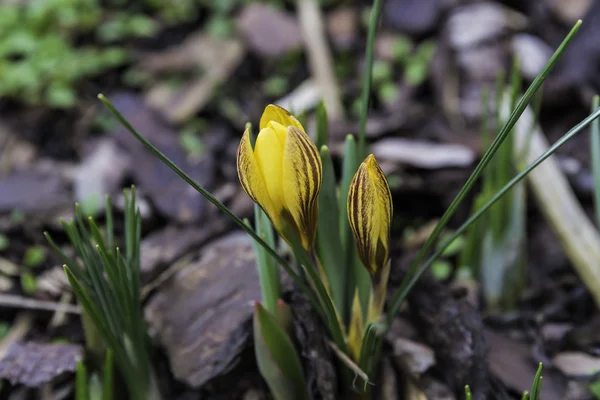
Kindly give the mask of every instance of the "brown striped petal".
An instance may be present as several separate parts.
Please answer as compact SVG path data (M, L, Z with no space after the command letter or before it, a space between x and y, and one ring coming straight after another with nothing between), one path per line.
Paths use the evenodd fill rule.
M280 212L273 202L268 192L266 184L262 173L254 154L250 141L249 130L246 130L243 135L237 151L237 169L240 182L243 189L253 201L259 205L267 214L277 229L280 227Z
M384 266L389 256L389 234L393 208L391 194L385 175L377 163L374 157L371 153L359 167L350 185L347 203L347 209L350 226L353 232L359 257L372 276Z
M304 249L311 250L314 243L317 225L318 203L318 195L320 190L322 178L322 166L320 157L316 146L305 132L295 126L288 126L287 137L284 148L283 163L283 194L285 198L286 208L297 227Z

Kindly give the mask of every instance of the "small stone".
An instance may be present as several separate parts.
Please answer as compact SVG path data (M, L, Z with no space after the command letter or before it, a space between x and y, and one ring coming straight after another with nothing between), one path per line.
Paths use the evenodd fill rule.
M237 26L250 49L259 55L276 57L285 55L290 51L301 47L303 43L303 39L300 27L296 18L292 15L286 12L278 10L266 4L253 3L243 9L238 17Z
M250 237L245 232L234 232L204 246L199 260L178 272L168 283L156 289L156 294L150 300L145 310L146 318L165 348L175 378L195 388L200 387L212 379L225 373L235 366L239 360L241 351L247 346L251 333L252 303L262 298L255 263L255 258Z
M358 29L358 16L356 11L354 8L346 7L341 7L327 14L327 29L333 43L338 49L347 49L351 47L357 38Z
M573 25L578 19L582 19L592 4L592 0L545 0L548 8L559 20L568 25Z
M83 350L80 345L66 344L44 344L32 342L15 342L10 348L7 354L0 362L0 378L6 379L14 385L21 384L31 387L38 387L49 382L65 373L72 372L75 370L77 362L83 358Z
M383 13L385 18L393 28L408 34L421 35L433 29L441 16L442 8L441 0L391 0L384 3Z

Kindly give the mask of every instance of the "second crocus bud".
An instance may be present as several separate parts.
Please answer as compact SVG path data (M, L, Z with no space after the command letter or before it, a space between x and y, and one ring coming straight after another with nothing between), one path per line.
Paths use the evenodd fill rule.
M352 180L349 189L347 203L347 210L350 227L353 232L359 257L369 272L373 276L383 269L389 259L389 244L390 228L393 211L392 198L387 180L383 172L377 163L372 153L362 162Z

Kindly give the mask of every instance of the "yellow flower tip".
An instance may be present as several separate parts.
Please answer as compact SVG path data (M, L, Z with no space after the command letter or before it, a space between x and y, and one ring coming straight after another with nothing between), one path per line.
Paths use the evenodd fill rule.
M283 108L272 104L268 104L265 108L261 117L259 126L261 130L267 126L271 121L276 122L286 127L290 126L294 126L303 131L305 131L301 124L290 112Z
M353 233L360 259L373 277L385 266L389 257L389 234L393 210L391 194L385 175L377 163L372 153L360 165L350 184L347 203L347 210L350 226Z
M293 234L297 235L306 251L312 249L316 232L318 207L318 194L321 186L322 172L321 160L316 147L305 132L299 122L288 112L282 108L270 104L265 110L261 119L259 132L254 149L250 146L249 130L244 131L237 154L237 167L239 179L244 190L268 215L275 228L286 241L290 242L288 235Z

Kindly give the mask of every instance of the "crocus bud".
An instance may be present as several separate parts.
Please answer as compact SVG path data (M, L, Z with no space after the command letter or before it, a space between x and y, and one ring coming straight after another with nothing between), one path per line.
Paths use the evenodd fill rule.
M389 242L390 228L393 210L391 194L387 180L383 172L377 163L375 157L371 154L360 165L350 184L347 202L347 210L350 227L353 232L358 254L362 262L373 277L383 269L389 258Z
M318 150L298 120L283 108L273 105L267 105L260 121L260 130L253 150L251 145L249 130L244 131L237 153L237 165L238 175L243 189L267 214L276 230L286 241L291 242L288 236L293 233L298 236L304 248L308 251L312 249L316 233L318 208L318 198L322 177L322 165Z

